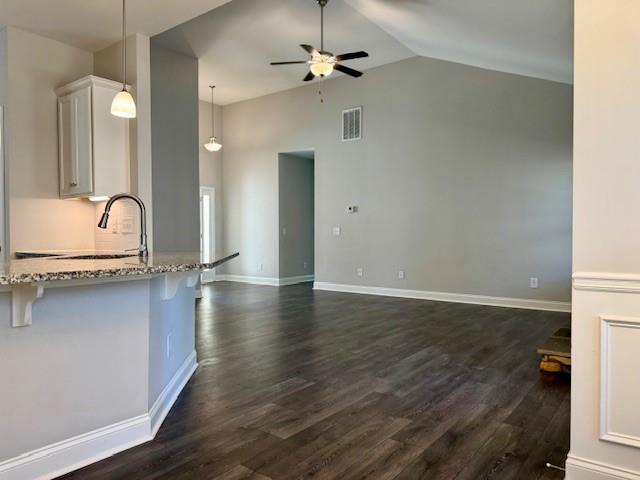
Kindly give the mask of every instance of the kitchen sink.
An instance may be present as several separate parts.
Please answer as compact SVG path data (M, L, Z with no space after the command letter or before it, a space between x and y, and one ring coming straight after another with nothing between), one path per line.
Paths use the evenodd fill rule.
M55 257L51 259L58 260L102 260L117 259L135 257L138 255L132 254L87 254L85 255L80 255L60 257Z

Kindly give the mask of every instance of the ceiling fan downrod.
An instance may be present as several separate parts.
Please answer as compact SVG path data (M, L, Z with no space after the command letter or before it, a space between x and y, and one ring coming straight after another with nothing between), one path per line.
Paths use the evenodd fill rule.
M327 4L329 0L317 0L318 3L321 9L321 46L320 50L322 54L324 51L324 8Z

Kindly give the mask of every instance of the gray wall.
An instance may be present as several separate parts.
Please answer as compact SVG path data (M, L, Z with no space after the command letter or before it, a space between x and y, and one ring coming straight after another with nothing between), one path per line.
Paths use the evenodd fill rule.
M148 413L149 281L132 281L107 284L48 289L45 296L33 305L33 326L11 329L11 293L0 293L0 371L5 385L0 400L0 408L11 415L0 415L0 462L73 437Z
M199 251L199 170L198 147L198 63L197 59L180 54L156 45L152 39L151 46L151 98L153 219L154 251L161 252Z
M570 299L571 244L571 194L572 86L476 68L428 58L417 57L367 71L360 80L340 77L323 82L324 104L319 104L318 83L224 107L225 249L241 251L241 258L227 266L229 274L275 276L278 269L278 152L297 151L315 147L315 269L316 281L497 296L566 301ZM363 140L343 143L340 139L341 109L360 105L364 107ZM540 277L540 289L529 289L530 276ZM355 215L346 214L346 206L356 204L361 210ZM332 236L333 226L341 226L342 236ZM356 275L357 267L365 269L363 278ZM397 279L401 269L406 272L406 280Z
M307 158L290 154L280 154L278 167L279 211L279 278L307 275L313 274L314 254L314 162L312 158Z
M96 285L86 285L47 289L46 295L33 305L33 325L22 328L11 328L11 293L0 291L0 374L3 379L3 391L0 397L0 409L11 414L0 415L0 463L40 448L147 414L187 358L194 352L195 331L194 288L180 287L172 300L162 300L164 289L163 279L158 277L150 280L135 280ZM167 337L171 334L171 357L166 354ZM20 478L16 472L11 478Z

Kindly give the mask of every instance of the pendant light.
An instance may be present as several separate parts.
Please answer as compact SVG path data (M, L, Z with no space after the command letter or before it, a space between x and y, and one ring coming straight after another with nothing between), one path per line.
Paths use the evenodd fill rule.
M215 86L210 86L211 90L211 113L212 133L210 138L208 142L203 145L208 151L213 152L217 152L222 148L222 144L218 142L217 138L215 137L214 128L214 99L213 94Z
M122 56L123 62L122 66L123 74L123 89L113 99L111 107L111 114L118 117L127 118L136 118L136 107L135 102L131 94L127 91L126 82L126 0L122 0Z

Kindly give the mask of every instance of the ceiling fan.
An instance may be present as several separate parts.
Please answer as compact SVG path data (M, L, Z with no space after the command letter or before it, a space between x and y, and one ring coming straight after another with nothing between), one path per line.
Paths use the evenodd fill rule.
M329 0L317 0L321 10L321 41L320 50L317 50L312 46L304 44L300 45L310 56L309 60L278 62L271 62L271 65L308 64L310 70L303 79L305 82L313 80L317 76L322 77L326 77L336 70L356 78L362 76L362 72L356 70L342 65L341 62L348 60L366 57L369 56L367 52L361 51L337 55L324 50L324 8L327 4Z

